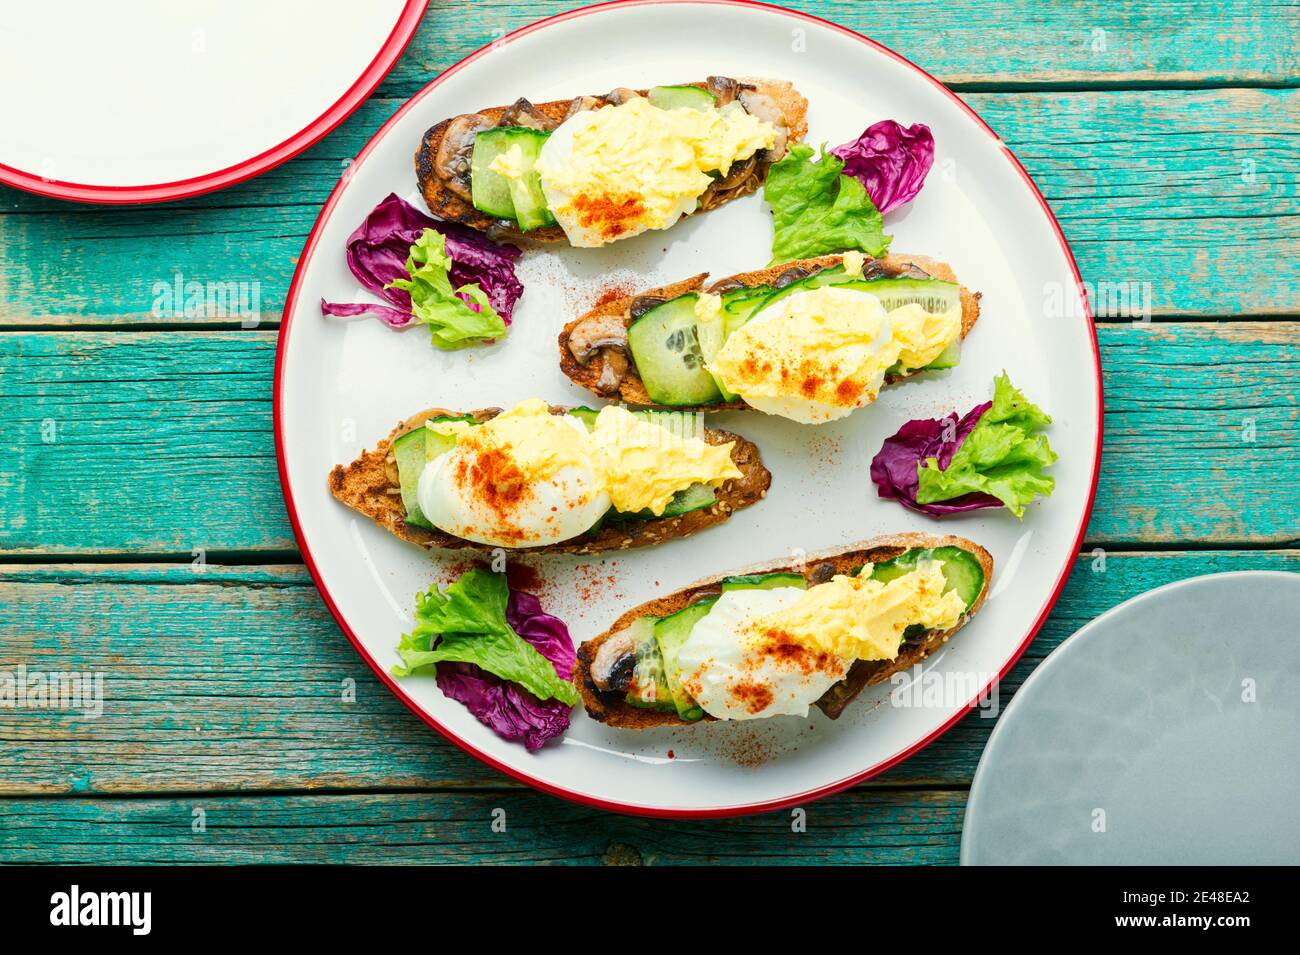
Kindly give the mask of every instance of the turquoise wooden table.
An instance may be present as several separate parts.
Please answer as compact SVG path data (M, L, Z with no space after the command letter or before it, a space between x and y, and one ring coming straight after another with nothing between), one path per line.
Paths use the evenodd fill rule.
M280 309L305 235L347 161L401 102L441 70L497 35L569 6L569 2L433 2L413 44L388 79L346 124L302 156L248 184L186 202L143 208L97 208L0 190L0 515L0 675L18 668L105 674L102 715L0 707L0 862L258 862L955 863L970 778L994 721L973 714L920 754L867 784L808 806L806 832L792 832L790 813L709 822L651 821L604 814L525 789L468 757L427 729L379 685L334 625L301 563L280 497L272 435L271 377ZM1151 321L1099 317L1107 406L1103 471L1085 549L1050 621L1002 686L1003 703L1048 651L1092 616L1166 581L1227 569L1300 569L1300 89L1300 14L1295 2L1043 0L882 0L869 4L821 1L797 5L876 37L947 82L1010 144L1049 199L1089 283L1138 282L1149 291ZM179 275L184 280L255 283L259 315L160 316L156 300ZM507 831L493 831L496 808L507 810Z

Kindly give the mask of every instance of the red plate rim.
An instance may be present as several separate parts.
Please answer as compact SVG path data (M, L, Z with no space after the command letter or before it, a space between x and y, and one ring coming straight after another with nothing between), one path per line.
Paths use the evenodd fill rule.
M274 377L273 416L278 463L286 509L305 562L321 596L344 634L379 679L420 719L458 747L488 765L539 790L587 806L627 814L666 818L704 818L737 816L794 807L843 790L878 775L915 754L950 729L1010 670L1042 627L1068 580L1074 562L1068 563L1024 639L1002 666L995 678L937 729L899 752L845 778L795 795L756 803L707 808L665 808L612 801L554 785L501 762L462 739L422 709L368 653L339 610L322 579L304 536L293 497L283 446L283 377L289 331L300 285L324 225L355 170L384 137L389 129L444 80L491 50L550 25L618 7L698 3L759 8L825 26L881 52L916 71L945 94L1002 146L1002 151L1035 195L1065 254L1079 290L1090 334L1097 385L1097 427L1090 491L1072 548L1078 554L1095 499L1100 469L1104 407L1099 346L1087 294L1073 254L1051 209L1024 167L982 118L934 77L893 50L850 29L817 16L754 0L614 0L551 16L514 31L472 53L443 72L398 109L361 150L323 206L304 247L287 295L278 342Z
M192 178L159 184L119 186L72 183L48 179L0 163L0 182L27 192L58 199L107 205L154 203L188 198L234 185L259 175L301 153L336 128L364 102L392 68L411 40L430 0L407 0L397 22L379 51L362 74L325 112L284 142L237 164Z

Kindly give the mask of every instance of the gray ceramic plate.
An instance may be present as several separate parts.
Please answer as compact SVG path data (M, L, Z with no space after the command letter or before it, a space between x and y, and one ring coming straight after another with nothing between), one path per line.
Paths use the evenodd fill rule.
M1246 572L1205 576L1168 585L1124 603L1091 622L1050 655L1018 691L997 724L975 774L960 849L962 864L1300 864L1300 687L1300 575L1276 572Z

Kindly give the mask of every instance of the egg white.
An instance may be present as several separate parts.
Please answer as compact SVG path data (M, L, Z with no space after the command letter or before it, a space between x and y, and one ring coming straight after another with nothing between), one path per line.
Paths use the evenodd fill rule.
M810 705L847 674L851 661L839 660L828 670L815 669L806 674L799 666L783 663L770 654L756 654L744 643L744 626L755 617L788 607L799 600L807 592L798 588L780 588L731 591L723 593L709 612L697 622L679 652L678 660L683 680L688 681L696 702L709 714L719 719L752 719L783 715L806 716ZM747 705L732 694L732 689L740 682L762 686L771 691L772 703L756 712L751 712Z
M611 506L610 497L594 467L567 465L550 478L532 482L529 494L513 506L508 523L471 488L464 488L453 478L462 459L476 457L477 450L458 444L427 463L420 476L417 489L418 503L426 518L437 528L461 538L492 546L514 547L541 546L571 539L589 530ZM582 424L574 420L575 427L585 430Z

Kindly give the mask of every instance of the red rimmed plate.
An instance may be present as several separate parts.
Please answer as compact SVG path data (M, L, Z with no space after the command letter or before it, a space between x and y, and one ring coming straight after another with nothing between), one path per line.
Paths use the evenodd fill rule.
M621 2L563 14L517 32L450 69L405 105L368 143L324 208L305 248L286 306L276 377L276 429L286 501L307 563L340 626L391 690L436 730L486 762L543 790L603 808L655 815L729 815L796 805L859 782L910 756L963 716L977 695L1010 667L1042 624L1065 582L1088 520L1100 457L1101 377L1095 337L1070 251L1037 189L996 135L960 100L917 67L866 38L812 17L760 4L725 2ZM966 284L984 293L982 317L955 370L887 390L876 405L835 424L811 429L752 413L721 416L716 421L757 441L775 478L767 501L694 538L602 559L534 558L547 608L565 617L579 642L603 630L623 609L717 572L771 558L838 547L877 533L938 529L970 537L990 549L999 565L991 596L976 620L927 664L917 684L865 693L839 721L780 719L645 733L611 730L578 714L567 738L534 754L501 740L438 691L432 678L390 679L398 634L409 627L414 593L459 571L465 558L432 559L339 506L326 492L325 473L386 434L396 420L430 405L473 409L538 395L560 403L589 403L558 371L554 338L563 322L611 286L652 286L708 268L718 277L762 265L770 258L770 215L757 195L657 234L648 234L601 250L541 249L528 251L519 270L528 288L507 340L493 347L448 354L435 352L420 333L395 334L374 322L340 323L320 317L318 301L363 298L343 262L343 241L365 214L391 190L418 204L410 156L424 129L447 116L528 96L537 100L701 78L711 73L789 78L810 98L810 142L841 143L881 117L930 124L939 159L920 198L887 221L897 251L919 251L950 262ZM876 497L866 469L880 442L906 419L968 408L989 395L993 376L1002 369L1056 417L1050 436L1059 456L1056 493L1020 523L1003 512L977 512L937 524Z
M323 4L309 0L280 0L271 4L147 1L118 5L86 0L68 0L62 3L18 5L7 11L0 29L0 83L8 92L0 132L0 182L42 195L85 202L122 204L174 200L223 188L256 176L308 148L349 116L389 72L416 29L429 0L384 0Z

